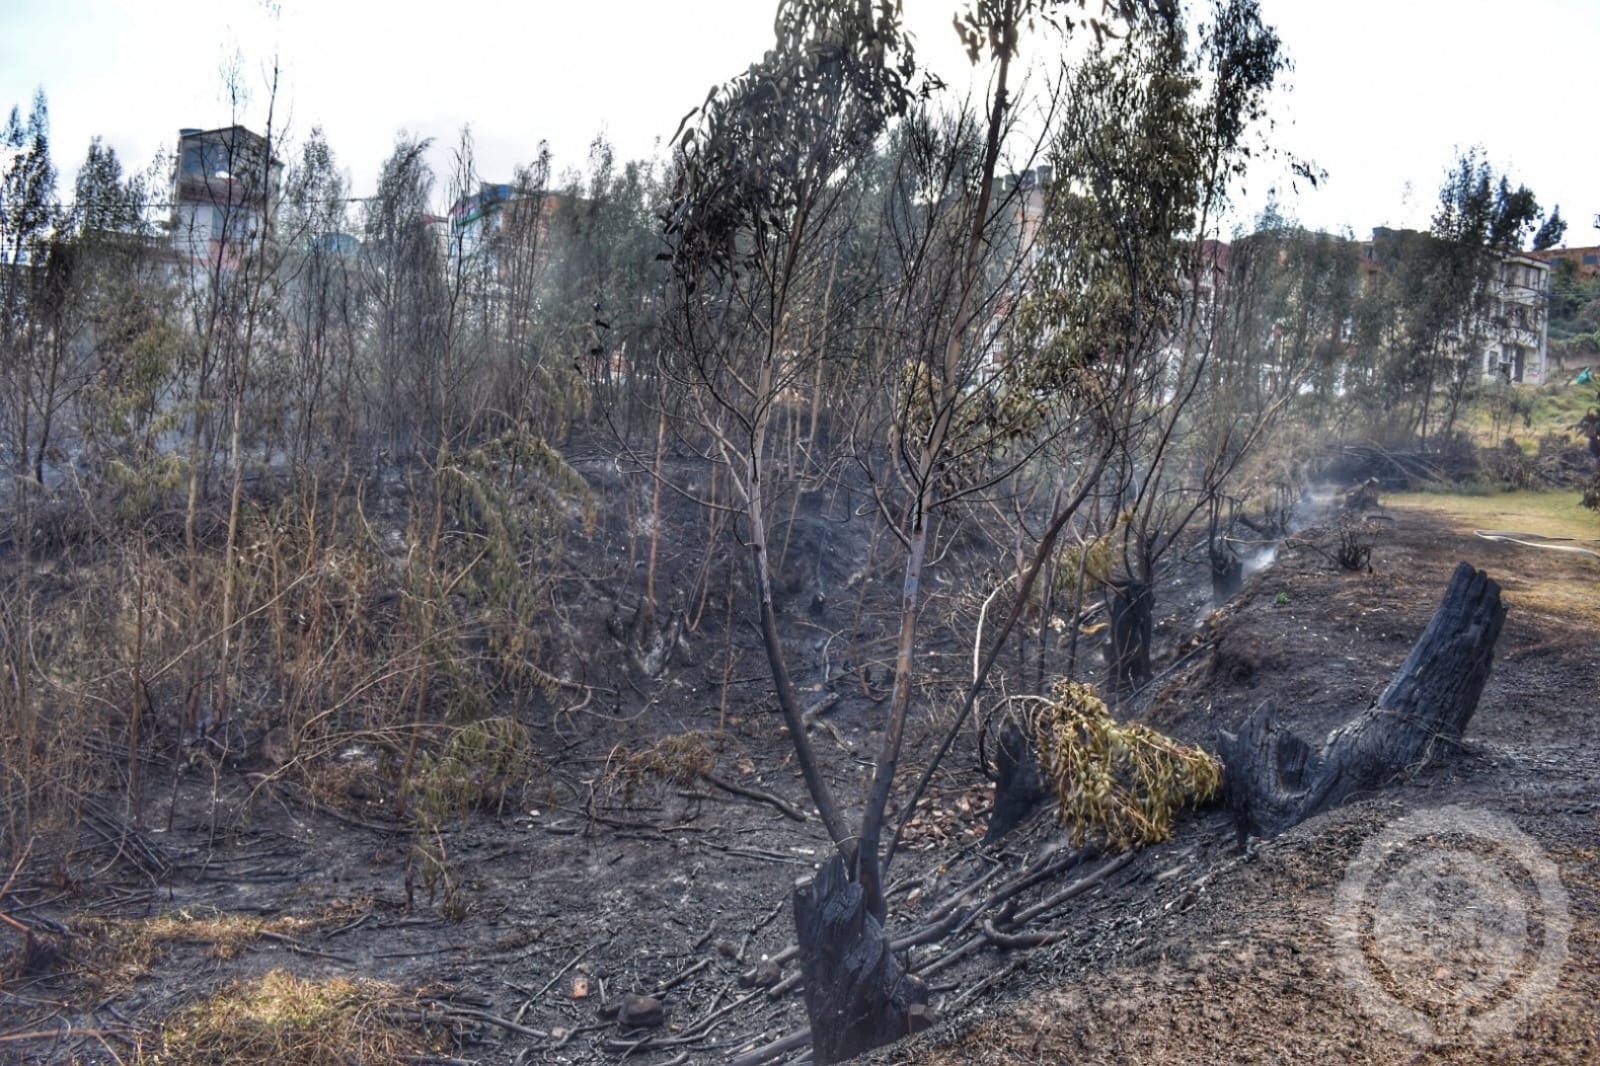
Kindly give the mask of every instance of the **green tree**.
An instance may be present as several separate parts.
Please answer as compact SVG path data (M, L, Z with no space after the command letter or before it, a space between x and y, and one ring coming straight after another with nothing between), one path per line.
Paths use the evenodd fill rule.
M770 551L769 435L777 396L794 381L803 380L816 353L796 350L801 334L791 313L815 282L822 245L836 237L842 198L841 174L869 154L891 118L904 112L913 99L911 50L893 8L796 0L779 5L774 50L737 79L713 91L694 126L686 126L677 138L677 180L666 225L676 288L673 310L675 331L666 369L683 387L739 493L749 530L761 627L779 701L807 783L830 835L849 866L855 866L858 844L810 747L797 696L785 662L772 594Z
M1517 252L1539 225L1540 209L1534 194L1523 184L1513 189L1508 178L1497 173L1475 148L1459 157L1439 191L1439 203L1426 241L1419 242L1404 267L1409 277L1405 315L1405 343L1422 393L1417 430L1424 443L1428 439L1430 418L1436 395L1442 408L1439 432L1450 435L1462 405L1481 371L1481 350L1488 328L1496 275L1505 254Z
M9 157L0 179L0 318L0 383L3 387L3 441L8 445L14 475L40 480L55 407L53 383L62 352L62 339L55 330L68 265L58 240L59 214L55 200L56 174L50 151L48 104L42 90L36 94L26 122L14 106L0 136L0 147Z
M1533 250L1540 251L1552 248L1559 245L1564 236L1567 229L1567 221L1560 216L1558 204L1543 222L1534 236L1532 243Z
M1216 354L1215 236L1230 184L1249 158L1254 127L1282 64L1277 37L1262 21L1254 0L1219 5L1192 51L1181 28L1148 21L1135 25L1123 41L1102 41L1075 73L1051 161L1063 177L1041 240L1046 271L1029 312L1044 344L1037 361L1040 378L1057 388L1081 391L1090 380L1099 434L1117 442L1102 497L1100 534L1114 540L1116 563L1097 578L1106 586L1111 619L1110 688L1123 693L1149 679L1155 566L1198 512L1205 509L1264 427L1262 417L1218 419L1209 449L1187 449L1191 407L1213 377ZM1294 373L1286 371L1254 413L1264 417L1294 385Z
M77 174L71 211L71 228L81 236L95 234L133 234L143 232L141 181L124 179L123 169L114 149L104 145L99 136L92 138L86 157Z

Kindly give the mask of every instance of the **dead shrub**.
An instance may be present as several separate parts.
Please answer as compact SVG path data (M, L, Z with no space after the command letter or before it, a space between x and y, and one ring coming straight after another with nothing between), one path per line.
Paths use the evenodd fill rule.
M649 782L659 782L683 787L694 783L703 776L714 772L717 758L713 735L702 731L690 731L665 737L648 749L633 751L621 748L613 749L601 774L594 783L590 803L591 810L599 795L619 798L622 807L630 807L635 803L640 786Z
M1485 473L1508 489L1521 490L1539 483L1541 479L1538 460L1527 454L1516 440L1507 437L1498 448L1484 450L1482 462Z
M1341 569L1353 572L1370 571L1370 561L1373 545L1356 527L1342 526L1338 535L1338 544L1335 551L1335 559Z

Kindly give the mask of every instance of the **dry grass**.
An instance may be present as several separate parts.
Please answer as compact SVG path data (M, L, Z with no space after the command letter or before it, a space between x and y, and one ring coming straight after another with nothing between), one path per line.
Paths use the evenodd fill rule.
M702 775L714 771L716 756L711 735L699 730L666 736L651 748L636 753L620 749L613 752L608 764L607 777L624 784L632 784L650 778L678 785L691 785Z
M182 911L143 919L88 919L76 930L90 939L92 946L85 960L99 984L123 988L148 974L165 951L173 944L205 944L208 959L230 960L259 940L277 938L293 939L341 923L366 910L368 903L363 901L347 901L310 916L283 915L268 917L235 913Z
M392 985L364 979L304 979L277 969L255 979L229 982L212 995L168 1019L159 1037L160 1049L139 1056L143 1065L271 1063L275 1066L323 1066L336 1063L363 1066L397 1063L443 1051L443 1033L421 1022L409 1008L412 998Z

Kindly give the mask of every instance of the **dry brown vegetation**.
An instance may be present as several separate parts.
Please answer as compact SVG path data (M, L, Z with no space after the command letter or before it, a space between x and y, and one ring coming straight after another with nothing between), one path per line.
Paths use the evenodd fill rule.
M441 1028L424 1023L411 998L395 987L371 980L338 978L315 980L300 978L281 970L272 970L257 979L229 982L208 997L168 1019L158 1039L159 1047L139 1052L132 1061L143 1064L188 1063L199 1064L282 1063L288 1066L324 1066L332 1062L356 1066L390 1066L422 1060L444 1049Z

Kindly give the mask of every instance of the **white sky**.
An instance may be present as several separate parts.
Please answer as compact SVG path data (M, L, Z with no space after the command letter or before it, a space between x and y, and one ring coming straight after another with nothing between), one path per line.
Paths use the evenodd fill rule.
M590 140L604 131L621 159L650 155L713 85L739 72L769 47L773 0L522 0L518 3L423 4L417 0L282 0L277 12L249 0L0 0L0 107L28 106L37 86L49 99L54 154L65 196L92 135L101 134L131 171L140 169L185 126L211 128L232 122L221 72L235 54L249 99L240 119L258 130L265 121L267 71L276 52L284 69L279 105L292 143L320 124L356 195L366 195L399 130L436 138L435 167L443 200L450 153L463 124L472 124L480 177L502 181L547 138L559 170L583 165ZM1531 186L1546 210L1558 202L1569 223L1567 245L1600 244L1600 145L1594 134L1592 81L1600 55L1599 0L1264 0L1264 14L1279 30L1296 67L1277 103L1279 143L1325 167L1329 177L1319 190L1279 191L1285 208L1308 226L1366 234L1374 224L1426 226L1443 174L1460 149L1482 144L1496 168ZM961 0L904 0L922 56L951 82L968 77L949 19ZM1260 171L1249 178L1252 210L1282 173Z

